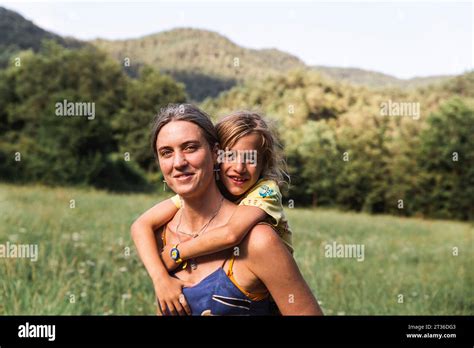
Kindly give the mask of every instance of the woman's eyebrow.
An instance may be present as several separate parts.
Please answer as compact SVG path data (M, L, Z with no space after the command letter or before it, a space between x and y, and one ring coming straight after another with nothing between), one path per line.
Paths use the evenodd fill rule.
M165 145L160 147L159 146L158 151L160 151L164 149L172 149L172 147L167 145Z
M188 140L184 142L179 146L184 147L190 145L199 145L202 143L198 140Z
M189 145L201 145L201 142L198 140L188 140L178 145L182 148L183 148ZM158 151L160 151L164 149L172 149L173 147L169 145L164 145L160 147L159 146Z

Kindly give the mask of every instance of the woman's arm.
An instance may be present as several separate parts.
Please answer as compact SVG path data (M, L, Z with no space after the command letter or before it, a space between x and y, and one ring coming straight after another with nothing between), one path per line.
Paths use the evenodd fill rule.
M248 237L243 244L247 251L246 255L248 267L253 274L263 282L271 294L277 305L283 315L324 315L317 301L300 272L298 267L294 259L273 229L267 225L257 225L250 232Z
M140 216L131 226L131 234L137 249L139 255L153 282L158 301L162 310L166 312L166 307L173 314L180 314L191 313L185 299L181 296L182 290L183 282L169 276L168 272L164 266L160 256L155 235L155 230L161 227L171 220L178 210L170 198L155 205Z
M237 206L234 213L229 220L226 225L209 230L201 236L179 244L179 248L180 256L183 260L213 253L227 249L240 243L252 227L266 218L267 214L260 208L252 206ZM162 258L166 268L171 271L178 265L171 259L170 255L171 246L167 246L163 251Z

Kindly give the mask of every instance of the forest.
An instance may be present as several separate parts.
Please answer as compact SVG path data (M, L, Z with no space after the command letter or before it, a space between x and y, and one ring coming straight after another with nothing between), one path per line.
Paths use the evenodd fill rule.
M184 29L124 42L81 42L35 31L22 17L2 9L0 17L10 32L0 43L3 67L0 71L0 179L5 182L87 186L122 192L160 190L162 178L149 145L150 123L160 108L170 103L193 102L203 108L215 121L234 110L245 109L260 111L267 118L278 135L285 155L291 180L284 188L285 204L335 207L347 210L465 220L474 219L474 72L467 72L459 76L418 80L410 85L390 84L386 77L378 86L361 84L361 72L357 71L355 80L339 79L313 67L307 66L297 58L280 51L243 49L215 33ZM57 103L93 103L94 117L57 117ZM23 36L23 45L12 45L17 36ZM170 52L166 62L160 44ZM25 30L33 35L34 41L25 39ZM195 50L196 35L202 44Z

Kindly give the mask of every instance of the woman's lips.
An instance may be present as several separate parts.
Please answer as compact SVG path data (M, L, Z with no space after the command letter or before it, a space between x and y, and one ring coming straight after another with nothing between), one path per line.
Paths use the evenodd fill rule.
M234 185L241 186L243 186L248 180L249 179L243 178L232 176L228 176L228 177Z
M181 174L174 176L175 179L180 182L185 182L191 179L194 175L193 173L184 173L186 174Z

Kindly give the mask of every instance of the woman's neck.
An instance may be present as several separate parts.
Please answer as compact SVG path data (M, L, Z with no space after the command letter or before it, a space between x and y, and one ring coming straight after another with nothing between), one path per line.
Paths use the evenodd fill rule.
M183 219L187 222L182 226L186 229L190 229L194 233L198 232L209 220L214 215L221 205L223 197L216 185L213 182L208 189L202 194L197 197L190 197L183 199L184 203L183 208Z

